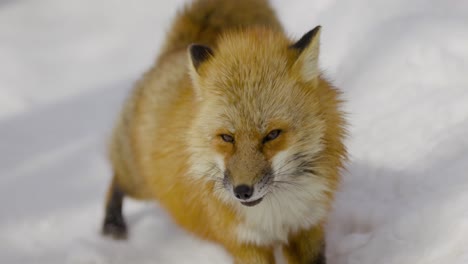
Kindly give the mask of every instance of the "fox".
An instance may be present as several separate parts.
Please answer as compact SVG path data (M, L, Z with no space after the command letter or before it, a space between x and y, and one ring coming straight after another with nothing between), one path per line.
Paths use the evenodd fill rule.
M277 250L289 264L326 264L325 223L341 178L340 174L347 156L344 142L346 135L346 121L342 109L341 92L324 77L318 63L321 27L317 26L297 40L288 37L268 0L196 0L187 4L176 15L154 64L135 84L123 106L110 138L109 156L113 174L106 198L102 234L118 239L125 239L128 235L127 227L122 211L124 198L157 201L176 224L198 238L221 245L231 256L235 264L274 264Z

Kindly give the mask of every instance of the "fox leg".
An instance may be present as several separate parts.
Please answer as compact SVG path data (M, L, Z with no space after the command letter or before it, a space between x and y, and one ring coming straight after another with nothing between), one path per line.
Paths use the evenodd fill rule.
M232 247L228 249L228 250L234 258L234 264L275 264L275 261L273 251L271 248L259 247L247 245L240 245L242 246Z
M127 229L125 221L122 212L123 199L125 195L123 191L119 186L116 181L115 175L114 177L108 191L107 196L105 207L105 215L103 224L102 229L102 234L104 235L113 237L115 239L126 239L127 235Z
M287 260L287 264L326 264L324 239L323 228L318 226L308 230L302 231L295 235L291 237L288 245L283 246L283 252Z

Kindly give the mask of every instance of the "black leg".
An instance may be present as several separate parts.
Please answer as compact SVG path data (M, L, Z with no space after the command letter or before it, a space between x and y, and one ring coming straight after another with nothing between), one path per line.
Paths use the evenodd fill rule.
M326 264L325 250L325 246L326 245L322 246L322 248L320 252L317 256L314 262L312 263L315 264Z
M116 239L127 239L127 229L125 221L123 217L122 210L123 200L124 196L124 192L116 185L114 180L110 188L107 201L104 220L102 230L103 235L110 236Z

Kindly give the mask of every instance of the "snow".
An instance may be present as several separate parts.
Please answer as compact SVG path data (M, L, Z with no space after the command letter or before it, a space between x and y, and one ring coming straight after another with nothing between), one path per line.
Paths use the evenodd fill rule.
M103 213L103 199L111 173L105 154L107 137L123 100L134 82L153 62L171 18L183 1L40 0L1 1L0 9L0 201L0 263L230 263L230 258L220 247L198 240L177 227L157 204L126 200L125 211L131 233L128 241L113 241L100 236L99 231ZM348 115L350 136L347 143L351 157L327 227L328 255L330 264L405 264L468 263L468 30L468 1L405 0L294 1L272 0L290 36L298 37L318 24L323 25L321 64L327 76L344 91Z

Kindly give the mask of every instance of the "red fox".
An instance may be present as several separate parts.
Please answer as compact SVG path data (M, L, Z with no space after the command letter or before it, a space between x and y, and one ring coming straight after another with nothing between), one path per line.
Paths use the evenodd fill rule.
M178 225L199 237L222 245L232 256L236 264L275 263L274 250L280 248L289 264L325 264L324 223L340 178L339 174L347 155L344 144L345 126L338 90L322 77L318 64L320 25L295 42L287 37L274 12L267 0L196 0L177 15L154 67L149 70L137 84L126 103L112 135L110 153L114 174L107 196L103 233L118 238L126 238L127 230L122 211L123 198L127 196L139 199L152 199L158 201Z

